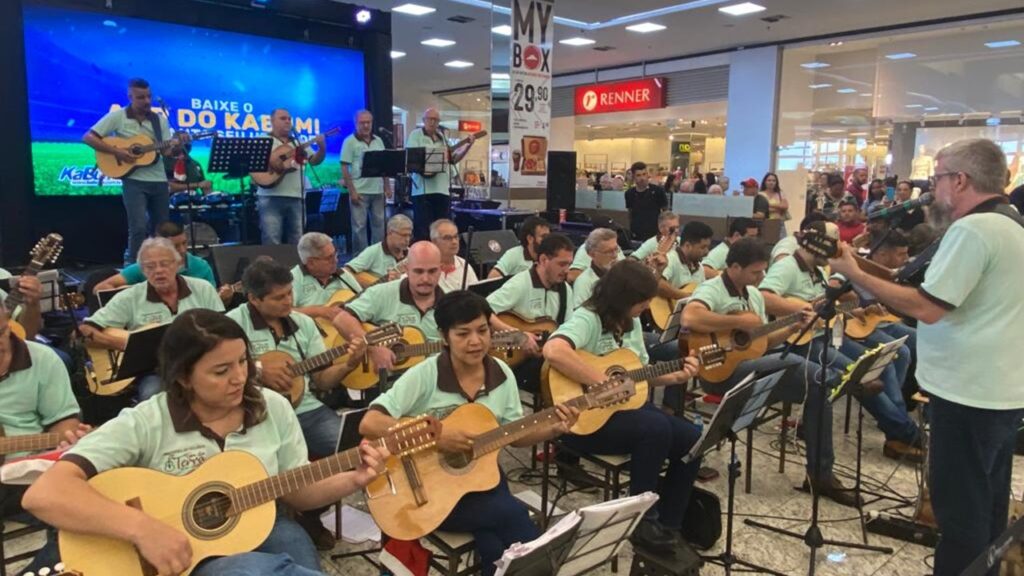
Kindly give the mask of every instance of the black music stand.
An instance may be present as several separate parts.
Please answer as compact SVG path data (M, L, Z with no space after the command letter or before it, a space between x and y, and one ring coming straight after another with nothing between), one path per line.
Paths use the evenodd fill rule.
M228 179L238 179L240 193L243 203L243 214L247 215L252 204L245 192L244 178L253 172L267 172L274 142L271 137L245 138L218 137L213 138L207 170L208 173L225 173ZM241 240L243 244L248 243L248 218L243 216L242 221Z
M744 572L754 572L785 576L783 573L737 558L732 549L736 481L740 474L740 463L736 453L737 434L753 425L759 416L769 404L769 400L776 385L788 368L782 368L759 376L754 373L750 374L725 394L718 408L705 428L700 439L683 459L684 462L691 462L716 449L720 443L727 440L730 444L730 459L728 467L728 492L726 546L721 554L713 556L702 556L702 560L722 566L726 575L731 575L734 565L742 568Z
M552 576L557 573L560 566L564 563L576 541L577 534L582 524L582 518L576 517L574 524L563 532L526 554L511 560L502 572L499 567L499 572L504 576ZM562 528L557 524L548 531Z
M158 350L163 337L170 324L162 324L153 327L129 333L125 350L120 356L119 365L113 380L122 380L154 373L158 364Z

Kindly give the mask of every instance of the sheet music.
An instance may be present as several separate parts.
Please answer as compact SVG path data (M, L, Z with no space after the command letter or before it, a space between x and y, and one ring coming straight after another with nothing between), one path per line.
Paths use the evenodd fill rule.
M342 505L342 540L351 543L360 543L369 541L376 542L381 541L381 531L371 515L348 505ZM328 511L321 515L321 522L325 528L334 533L336 526L335 507L331 506Z
M515 543L507 549L496 563L498 568L495 576L503 576L513 560L526 556L549 543L572 529L582 521L582 517L578 512L574 511L569 513L535 540L525 543Z
M603 562L618 552L625 540L648 509L657 502L659 496L651 491L640 494L582 508L578 512L583 518L573 546L565 562L558 572L556 576L576 576Z

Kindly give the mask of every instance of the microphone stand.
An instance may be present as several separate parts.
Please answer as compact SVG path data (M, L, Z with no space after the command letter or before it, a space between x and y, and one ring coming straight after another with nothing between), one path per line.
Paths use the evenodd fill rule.
M463 270L463 276L461 286L461 290L465 290L467 286L469 262L472 252L474 230L474 226L469 226L467 231L466 254L466 258L464 259Z

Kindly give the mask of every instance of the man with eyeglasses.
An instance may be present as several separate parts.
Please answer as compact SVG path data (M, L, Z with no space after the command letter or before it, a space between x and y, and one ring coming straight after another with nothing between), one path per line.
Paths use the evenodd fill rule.
M423 114L423 126L410 132L406 142L406 148L426 148L426 169L423 174L412 174L412 198L414 213L414 232L416 239L427 239L431 222L450 216L450 166L461 161L474 143L474 137L470 134L465 145L456 150L449 149L444 128L440 124L440 112L434 108L428 108Z
M80 328L82 336L104 348L123 351L128 343L124 336L106 333L106 328L117 328L131 331L143 327L170 323L179 313L196 308L204 308L221 312L225 309L216 289L207 281L183 276L179 272L182 262L182 257L168 238L156 237L145 240L139 250L138 261L146 282L133 285L116 294L106 305L84 320ZM136 379L137 398L140 402L161 391L161 380L157 374L149 374Z
M326 305L336 293L345 289L357 295L363 288L355 276L348 270L339 268L336 248L331 237L320 232L308 232L300 238L297 249L301 263L291 269L293 293L293 304L296 311L315 318L320 318L331 321L341 308Z
M986 139L968 139L951 144L937 153L933 212L948 213L953 221L942 239L919 287L901 286L860 271L849 246L844 245L841 257L829 261L832 270L873 294L884 305L919 320L917 339L918 362L916 374L919 385L930 397L930 448L932 506L942 535L935 552L935 576L961 574L1006 529L1014 453L1020 423L1024 417L1024 389L1019 378L1019 344L1024 338L1024 301L1018 294L1024 279L1024 222L1005 197L1007 157L998 144Z
M409 246L413 236L413 223L406 215L396 214L389 219L386 226L386 234L384 240L369 246L349 261L345 268L352 273L357 275L362 272L367 272L379 279L371 283L360 280L364 288L382 280L389 281L400 278L402 274L399 265L406 257Z
M441 274L437 285L446 293L463 289L479 281L473 268L466 265L466 261L458 255L460 245L459 232L454 222L448 219L440 219L433 222L430 226L430 240L441 251Z

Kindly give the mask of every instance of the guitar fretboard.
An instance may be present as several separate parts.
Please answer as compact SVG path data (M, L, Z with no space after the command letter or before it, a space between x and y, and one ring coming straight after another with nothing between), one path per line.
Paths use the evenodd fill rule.
M20 290L12 286L4 303L9 313L13 313L16 308L23 303L23 298ZM36 276L43 267L45 263L32 259L29 264L23 272L21 276Z
M558 421L558 416L555 408L548 408L533 414L479 435L473 441L473 459L498 450L525 437L539 426L546 425ZM581 411L588 409L594 404L591 394L585 394L564 402L566 406L577 408Z
M771 322L766 323L759 327L748 331L751 338L757 338L780 330L789 326L800 322L803 318L803 312L798 312L780 317ZM854 301L843 303L837 306L837 312L842 313L848 312L859 306L859 302Z
M289 366L289 370L293 376L299 376L330 365L336 360L346 355L347 351L347 347L341 346L329 349L326 351Z
M398 361L404 360L412 357L423 356L427 356L439 353L443 351L443 344L440 340L433 342L427 342L418 344L406 345L401 349L401 353L396 355Z
M0 455L3 455L20 452L35 452L49 449L57 447L60 443L62 439L60 434L56 433L44 433L19 436L4 437L0 437Z

